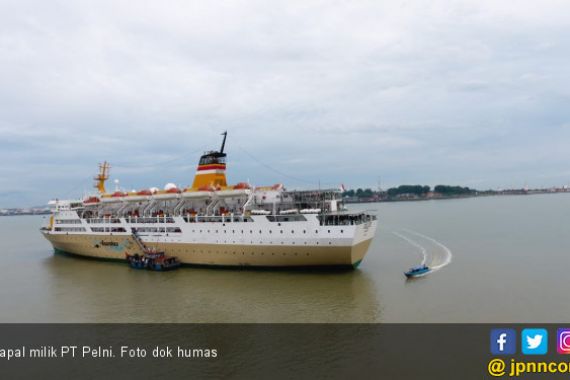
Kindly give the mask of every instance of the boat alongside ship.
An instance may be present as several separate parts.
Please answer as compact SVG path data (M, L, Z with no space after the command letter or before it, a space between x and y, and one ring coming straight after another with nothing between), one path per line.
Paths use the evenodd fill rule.
M226 183L226 154L224 150L226 138L226 133L220 150L207 152L201 156L192 186L181 188L168 183L163 190L152 188L129 192L118 189L111 193L106 192L105 183L109 178L109 166L106 162L100 165L99 175L95 177L98 193L81 200L59 200L50 202L52 213L48 225L42 227L42 233L56 250L76 255L102 259L125 260L127 256L145 256L144 246L176 258L182 264L203 265L273 267L326 266L344 266L357 267L365 256L377 227L376 217L365 213L351 213L344 208L340 189L289 191L282 185L254 187L244 182L231 186Z

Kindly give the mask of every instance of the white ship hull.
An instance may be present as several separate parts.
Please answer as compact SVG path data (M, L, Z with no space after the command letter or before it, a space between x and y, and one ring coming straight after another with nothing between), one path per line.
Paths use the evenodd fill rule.
M188 222L182 217L169 218L170 222L154 223L128 223L126 219L121 218L113 223L88 223L87 220L77 219L73 227L62 227L43 231L44 236L50 241L56 250L75 255L102 259L125 260L126 254L141 253L130 231L133 227L143 232L139 232L140 239L148 246L152 246L164 251L168 255L177 257L183 264L196 265L283 267L310 266L357 266L362 260L367 251L376 229L377 221L373 220L356 225L320 226L315 215L307 215L307 221L300 222L277 223L268 221L265 216L252 216L252 222L228 222L224 223L208 222ZM122 230L130 232L106 232L112 230Z

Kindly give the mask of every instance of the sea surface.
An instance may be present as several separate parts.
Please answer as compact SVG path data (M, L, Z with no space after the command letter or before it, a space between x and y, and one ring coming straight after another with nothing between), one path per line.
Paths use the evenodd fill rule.
M0 285L0 322L389 322L505 322L562 322L570 319L570 230L570 193L526 196L502 196L447 200L349 205L351 210L366 210L378 215L380 225L370 250L359 268L352 271L320 271L185 268L173 272L161 273L131 270L126 264L81 259L54 254L50 245L39 232L44 216L0 217L1 264ZM438 270L421 278L407 281L402 272L424 261Z

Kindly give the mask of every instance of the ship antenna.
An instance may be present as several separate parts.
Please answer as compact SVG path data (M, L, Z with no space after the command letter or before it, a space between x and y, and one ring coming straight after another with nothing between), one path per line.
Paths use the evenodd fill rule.
M222 135L224 136L220 151L220 153L223 153L224 151L225 144L227 136L227 131L226 131L221 134Z

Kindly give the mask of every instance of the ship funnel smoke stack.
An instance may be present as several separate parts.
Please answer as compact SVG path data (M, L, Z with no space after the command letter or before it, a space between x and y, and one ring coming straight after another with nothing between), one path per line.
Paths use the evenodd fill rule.
M203 154L200 159L197 169L192 188L196 190L202 189L221 188L227 187L226 174L225 176L226 166L226 154L222 151L224 151L227 135L227 131L221 134L224 136L220 151L210 151Z

